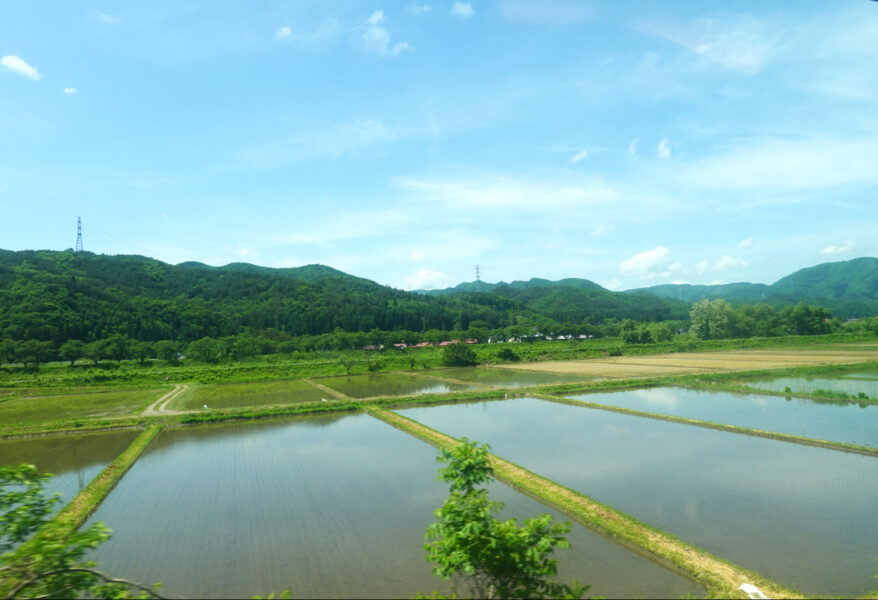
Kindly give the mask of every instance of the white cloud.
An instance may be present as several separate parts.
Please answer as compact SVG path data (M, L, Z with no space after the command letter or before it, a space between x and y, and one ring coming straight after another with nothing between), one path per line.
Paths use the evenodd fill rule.
M73 87L68 87L63 89L63 93L66 94L74 94L78 92L77 88Z
M748 248L752 246L754 241L755 240L751 237L748 238L743 240L736 245L740 248Z
M599 236L611 232L615 230L615 225L603 223L597 227L593 230L591 232L592 235Z
M751 75L761 72L779 50L781 33L784 29L747 17L741 18L697 19L684 26L674 25L647 25L641 28L652 34L670 41L709 62Z
M454 17L463 19L467 19L473 16L474 10L470 3L454 2L450 11L450 15Z
M575 164L587 158L588 156L588 149L583 149L574 155L570 160L570 164Z
M619 269L622 274L633 276L637 276L643 279L648 279L666 274L669 270L667 264L667 258L670 253L669 249L661 245L650 250L639 253L624 261L620 265Z
M615 291L621 289L623 283L617 279L611 279L611 280L599 283L603 287L609 290Z
M502 5L502 13L504 18L513 22L534 25L573 25L581 23L591 17L593 12L591 8L581 1L571 0L505 0Z
M636 148L637 145L640 140L640 138L634 138L629 144L628 149L628 153L631 155L635 155L637 151Z
M797 140L772 139L755 141L749 144L734 147L720 154L690 163L679 175L682 182L710 189L756 189L765 191L810 190L854 183L878 182L878 171L875 167L874 157L878 155L878 136L852 139L821 138Z
M428 290L433 289L441 289L449 287L451 282L450 277L446 274L441 272L421 269L405 277L405 288L409 290L422 289Z
M417 16L427 13L431 11L431 6L427 4L419 4L413 3L407 7L407 11Z
M298 31L289 26L284 26L278 29L275 34L275 38L280 41L287 42L291 42L303 47L314 46L325 42L335 37L342 31L342 27L340 23L334 19L330 18L312 30L306 31Z
M249 247L239 245L237 255L241 258L255 259L259 255L257 251Z
M12 71L35 80L41 79L42 75L32 66L16 55L5 55L0 60L0 64Z
M711 281L709 284L706 285L725 285L726 282L723 280L719 279Z
M247 167L268 168L293 164L303 160L322 158L335 158L350 154L354 154L392 142L400 136L400 132L379 120L369 119L319 128L296 137L272 141L259 145L246 148L240 153L240 159Z
M671 153L670 140L667 138L663 138L659 143L657 147L657 156L661 159L667 159L671 157Z
M408 260L411 262L418 262L422 261L426 256L420 252L416 250L410 250Z
M709 266L709 262L706 260L702 260L697 263L695 267L696 274L702 274L706 272Z
M713 265L712 270L719 271L740 267L748 266L747 261L739 258L728 255L724 255Z
M413 46L406 42L398 42L392 45L390 35L386 28L379 25L385 21L384 13L377 9L367 20L368 26L363 35L364 48L367 53L373 54L383 58L386 57L398 56L404 53L411 52L415 50Z
M115 25L121 23L122 19L96 10L93 14L94 14L95 19L102 23L110 25Z
M821 250L819 253L827 256L843 254L849 252L854 248L855 244L850 240L839 246L831 245Z

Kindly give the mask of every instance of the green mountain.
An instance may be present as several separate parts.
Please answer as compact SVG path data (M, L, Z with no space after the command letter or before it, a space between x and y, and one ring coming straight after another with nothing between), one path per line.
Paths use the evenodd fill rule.
M628 291L628 293L649 293L662 298L683 300L691 303L705 298L710 299L722 298L733 303L751 303L762 302L774 306L794 304L801 302L823 306L830 309L834 315L846 318L857 318L878 315L878 258L862 257L846 261L827 263L799 270L770 285L742 283L708 286L680 285L662 285Z
M628 318L640 321L653 321L688 318L689 304L671 299L658 298L652 294L629 295L610 291L589 280L572 278L556 281L534 278L527 281L500 282L492 284L483 282L465 282L453 288L421 292L435 296L457 298L473 303L485 302L487 298L502 298L534 313L561 322L579 323L587 319L595 325L610 319L622 320Z

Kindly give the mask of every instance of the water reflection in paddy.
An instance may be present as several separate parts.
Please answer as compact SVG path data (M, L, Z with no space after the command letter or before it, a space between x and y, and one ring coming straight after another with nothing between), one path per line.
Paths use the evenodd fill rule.
M0 441L0 465L13 466L24 463L34 464L41 473L51 473L55 476L46 484L46 491L50 494L61 492L63 502L69 501L107 465L115 459L133 440L139 432L131 430L100 433L38 437L23 439Z
M795 378L777 378L758 380L748 380L743 382L745 385L759 389L782 392L789 388L792 392L807 393L812 393L818 390L826 390L832 392L842 392L854 396L862 393L871 398L878 398L878 381L865 378L859 379L847 378L843 379L823 378L811 378L797 377Z
M652 388L608 393L571 394L570 398L647 412L669 415L801 436L861 445L878 448L878 405L817 401L801 398L700 391L677 388Z
M814 594L859 594L874 588L875 558L878 554L878 521L875 517L875 499L878 494L878 459L869 457L533 399L521 399L404 409L398 412L454 437L465 436L490 443L496 454L697 545L780 582Z
M161 581L169 593L200 597L244 597L289 589L295 597L408 597L435 589L449 591L449 586L433 576L422 547L425 529L447 494L447 486L436 479L435 449L364 414L342 417L324 417L165 431L126 475L93 517L104 521L115 531L112 539L98 550L95 557L104 571L146 582ZM560 576L592 583L592 594L620 597L676 596L704 593L700 587L576 524L569 538L575 550L560 553ZM531 516L552 511L498 483L491 494L508 505L506 516Z
M437 377L446 377L479 384L511 388L566 383L596 379L592 377L559 374L546 372L480 367L463 367L461 368L451 368L432 371L430 372Z
M344 377L319 378L314 381L354 398L363 398L379 396L399 396L410 395L435 394L471 390L477 387L447 382L424 376L413 376L391 373L373 374Z

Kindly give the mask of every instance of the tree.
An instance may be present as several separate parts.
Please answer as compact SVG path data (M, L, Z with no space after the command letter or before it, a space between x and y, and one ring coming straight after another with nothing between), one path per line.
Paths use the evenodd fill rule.
M461 343L456 343L445 346L443 354L443 364L447 366L473 366L478 364L477 358L475 353L468 345Z
M444 579L457 575L465 578L473 598L532 598L559 597L580 598L589 587L574 582L567 584L548 580L557 573L556 561L550 557L555 549L570 547L564 536L570 529L569 523L553 523L551 514L525 520L520 527L515 519L502 522L492 516L503 508L503 504L489 499L485 486L493 479L493 471L488 461L488 445L480 446L464 438L453 450L443 450L437 460L449 466L439 469L439 478L450 484L450 494L443 505L434 512L438 521L428 526L426 537L430 541L424 546L430 561L437 563L432 572Z
M711 300L704 299L693 304L690 314L691 325L690 332L695 338L704 340L709 339L723 339L731 336L731 322L734 312L730 304L723 299Z
M85 344L79 340L69 340L60 347L59 352L62 359L70 361L70 366L72 367L76 360L84 356L84 352Z
M147 358L153 358L155 355L154 346L148 342L138 341L131 344L129 351L131 357L138 360L142 367L145 363Z
M177 344L170 340L160 340L155 343L154 347L157 358L171 363L176 362L178 353Z
M29 364L38 368L40 363L47 361L53 353L52 342L46 342L30 339L19 343L17 352L19 361L20 360L26 368Z
M50 497L45 494L44 487L49 475L40 475L32 464L15 467L0 467L0 552L4 552L0 557L0 596L7 598L20 597L65 598L89 597L96 598L162 598L154 590L133 582L113 578L96 570L93 562L83 560L85 553L109 539L110 531L100 522L82 531L71 531L62 527L54 527L48 522L60 498L60 493Z

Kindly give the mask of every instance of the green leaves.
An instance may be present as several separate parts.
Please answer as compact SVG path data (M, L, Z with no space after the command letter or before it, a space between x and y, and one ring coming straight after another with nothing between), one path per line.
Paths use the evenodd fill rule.
M435 563L433 573L445 579L456 575L464 577L473 597L508 598L581 597L588 587L574 582L567 584L548 580L557 573L556 561L550 557L555 549L570 547L564 536L569 530L569 523L554 523L551 514L525 520L521 526L513 519L501 522L493 516L503 508L503 504L489 499L487 490L481 487L493 481L493 471L489 463L489 447L463 438L460 444L451 450L443 450L437 460L448 465L439 470L439 478L450 484L450 494L443 506L435 511L436 521L427 528L425 549L429 560Z

